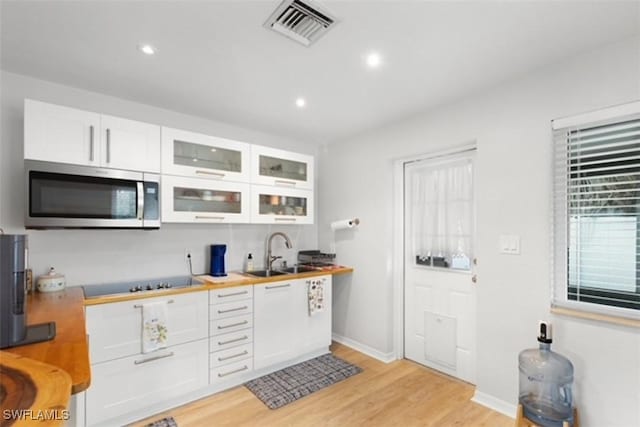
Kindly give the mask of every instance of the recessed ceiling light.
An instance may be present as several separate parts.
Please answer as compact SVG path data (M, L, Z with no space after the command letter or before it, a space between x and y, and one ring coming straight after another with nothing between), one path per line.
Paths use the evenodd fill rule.
M147 55L152 55L156 53L156 49L152 46L148 44L140 44L138 47L138 49L142 52Z
M191 159L194 161L192 162L196 162L199 160L196 158Z
M215 148L211 148L210 150L211 152L215 152L218 150Z
M296 99L295 103L298 108L304 108L306 105L306 101L304 98L300 97Z
M368 67L373 68L378 68L382 63L382 58L380 54L376 52L372 52L366 55L366 63Z

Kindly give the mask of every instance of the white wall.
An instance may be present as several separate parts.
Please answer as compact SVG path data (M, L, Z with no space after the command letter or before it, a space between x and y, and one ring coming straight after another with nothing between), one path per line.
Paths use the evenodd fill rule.
M478 258L477 311L477 391L510 404L517 403L518 378L517 355L520 350L537 346L535 339L538 319L551 319L555 325L555 349L571 358L576 368L575 389L583 427L640 425L640 330L551 315L549 311L550 289L551 136L550 123L552 119L640 99L640 40L633 38L538 70L455 103L438 108L346 141L329 145L322 149L319 171L319 238L322 248L329 248L331 238L326 226L335 219L358 215L361 220L360 228L347 234L338 234L336 246L339 261L356 269L350 280L338 282L334 292L333 332L384 353L393 351L392 247L393 211L392 165L394 159L435 151L477 140L477 254ZM521 256L503 255L498 252L498 240L501 234L521 235Z
M279 239L274 240L274 254L283 255L291 264L295 261L298 250L317 248L317 226L217 225L168 224L157 231L129 230L29 230L30 263L35 275L44 274L50 265L66 275L68 286L139 278L143 279L188 273L184 249L191 249L194 273L208 272L207 246L213 243L227 243L227 270L239 270L248 251L253 253L256 267L263 264L265 238L269 232L283 230L292 238L294 248L288 251ZM316 154L316 146L254 131L83 90L10 73L2 72L0 164L0 225L6 233L24 233L23 103L25 97L87 110L255 143L310 154Z

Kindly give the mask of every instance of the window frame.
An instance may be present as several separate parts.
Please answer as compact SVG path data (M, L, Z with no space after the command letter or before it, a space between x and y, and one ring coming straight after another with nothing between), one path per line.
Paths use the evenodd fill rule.
M640 272L636 272L636 292L628 292L630 301L625 308L625 302L615 305L603 304L603 300L596 301L598 297L605 298L614 296L618 293L601 288L585 286L580 286L581 301L571 299L570 294L578 288L569 284L569 262L570 248L569 231L572 214L568 211L569 197L567 190L571 173L567 160L571 151L567 142L570 132L593 127L610 125L640 118L640 100L630 103L569 117L553 120L551 124L552 132L552 193L551 284L551 310L556 313L607 321L640 327L640 308L628 308L635 302L640 302ZM638 221L637 236L640 232L640 212L636 217ZM640 249L636 243L636 259L640 258ZM636 266L640 265L636 260Z

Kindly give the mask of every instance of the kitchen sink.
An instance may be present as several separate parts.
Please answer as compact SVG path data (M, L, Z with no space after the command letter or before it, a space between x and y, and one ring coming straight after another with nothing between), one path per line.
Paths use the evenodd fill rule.
M313 271L317 271L315 268L311 267L301 266L297 266L299 267L290 267L285 269L279 270L288 273L303 273Z
M288 273L272 270L258 270L256 271L247 272L247 274L252 276L259 277L271 277L275 276L284 275Z

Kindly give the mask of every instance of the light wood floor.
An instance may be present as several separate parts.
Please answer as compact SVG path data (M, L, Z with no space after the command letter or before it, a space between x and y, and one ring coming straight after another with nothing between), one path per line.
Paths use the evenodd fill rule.
M276 410L270 410L247 389L241 386L157 415L134 425L138 427L170 415L174 417L179 427L220 426L354 426L466 426L513 427L514 420L470 401L474 391L474 386L441 374L405 359L386 364L335 342L331 348L335 355L363 368L363 372Z

